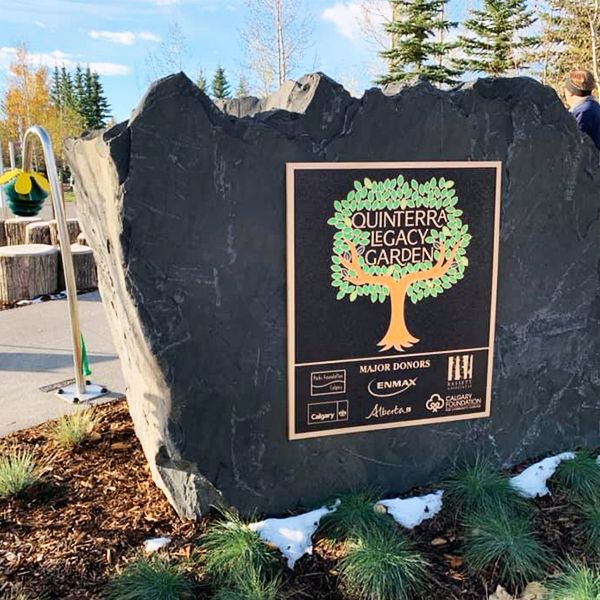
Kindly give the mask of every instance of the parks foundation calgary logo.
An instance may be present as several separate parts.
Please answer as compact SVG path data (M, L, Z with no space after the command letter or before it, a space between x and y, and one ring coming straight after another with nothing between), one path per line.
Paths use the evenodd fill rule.
M353 302L362 297L374 303L390 301L390 319L388 328L378 344L381 352L390 350L405 351L420 340L408 331L405 319L405 303L407 296L414 304L428 298L435 298L461 280L468 265L467 249L471 239L467 225L461 219L462 214L453 181L434 177L420 182L415 179L407 181L401 173L395 178L375 182L367 178L354 182L354 188L348 192L345 198L334 201L335 214L326 222L337 230L333 236L333 253L331 257L331 284L337 291L337 299Z

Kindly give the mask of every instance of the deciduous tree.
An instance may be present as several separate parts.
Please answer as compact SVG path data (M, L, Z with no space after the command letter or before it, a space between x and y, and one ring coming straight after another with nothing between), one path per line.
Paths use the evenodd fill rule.
M266 96L292 76L309 46L312 33L312 18L306 0L246 0L248 16L242 35L242 42L248 70L254 73L261 94Z

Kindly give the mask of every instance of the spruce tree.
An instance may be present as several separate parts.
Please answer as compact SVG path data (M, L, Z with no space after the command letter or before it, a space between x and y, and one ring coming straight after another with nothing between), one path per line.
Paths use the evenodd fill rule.
M57 66L55 66L53 72L51 81L50 92L50 99L53 105L59 108L63 108L63 99L61 91L61 79L60 72Z
M207 90L208 86L206 79L206 78L202 69L199 69L196 78L196 83L197 87L205 93L207 93L208 89Z
M78 113L85 119L86 107L86 83L85 76L81 67L78 63L77 65L73 79L73 106Z
M380 53L388 62L388 73L378 78L378 83L383 84L406 81L416 77L422 77L434 83L442 84L455 82L460 73L459 69L444 64L444 58L457 45L443 40L445 34L457 26L457 24L445 18L447 0L390 0L393 13L392 19L385 28L392 41L390 49Z
M214 75L212 83L212 96L216 99L226 99L231 97L230 85L226 77L225 71L222 67L218 67Z
M107 120L110 116L110 105L107 99L98 73L93 71L92 76L92 84L91 93L93 109L91 127L95 129L101 128L107 126Z
M239 79L237 87L235 93L235 97L239 98L246 97L250 95L249 85L246 77L242 74Z
M67 106L72 109L76 110L76 102L74 86L71 76L63 65L60 70L60 96L63 107Z
M480 72L492 76L497 76L526 67L529 61L526 52L539 42L535 37L522 35L524 31L536 21L533 11L527 11L527 0L483 0L483 5L481 9L469 11L469 17L464 23L465 29L473 35L459 35L459 46L463 51L465 56L453 61L456 67L464 71Z

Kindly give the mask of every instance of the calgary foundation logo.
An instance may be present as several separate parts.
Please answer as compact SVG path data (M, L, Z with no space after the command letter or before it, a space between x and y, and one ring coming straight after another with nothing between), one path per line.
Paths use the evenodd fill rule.
M445 407L445 400L438 394L433 394L427 401L425 405L427 409L433 413L436 413Z
M407 296L414 304L428 298L435 298L461 280L468 265L467 250L471 239L467 224L462 223L463 212L457 206L459 200L452 181L434 177L423 182L405 180L403 175L377 182L366 179L354 182L354 187L344 199L334 201L335 214L326 222L337 230L333 237L333 254L331 258L331 285L337 289L337 300L348 298L352 303L361 296L383 304L389 296L391 308L389 327L378 344L381 352L393 349L402 352L420 341L408 331L405 319L405 304Z

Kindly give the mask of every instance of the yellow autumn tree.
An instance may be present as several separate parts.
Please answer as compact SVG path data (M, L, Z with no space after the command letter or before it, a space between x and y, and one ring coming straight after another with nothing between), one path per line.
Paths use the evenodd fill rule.
M4 156L8 156L7 144L9 140L18 144L26 130L33 125L39 125L45 128L51 137L58 166L64 168L63 142L66 138L79 135L83 130L82 117L69 107L57 107L51 102L48 70L45 66L33 66L25 46L17 49L15 59L10 65L1 106L0 135L2 140ZM37 147L33 160L41 164L41 154Z

